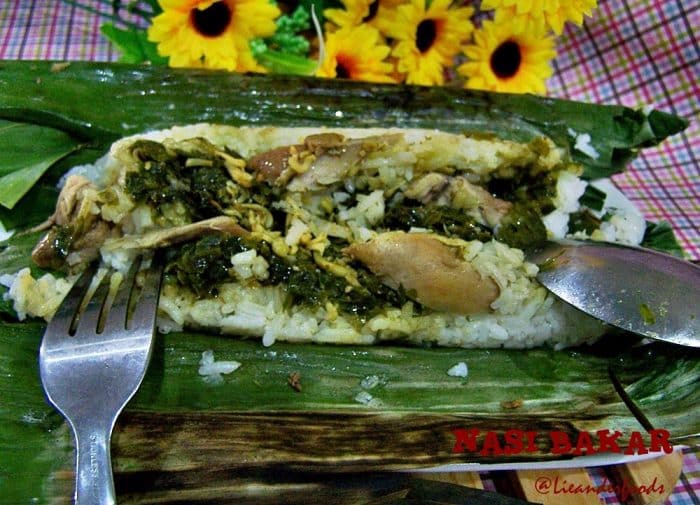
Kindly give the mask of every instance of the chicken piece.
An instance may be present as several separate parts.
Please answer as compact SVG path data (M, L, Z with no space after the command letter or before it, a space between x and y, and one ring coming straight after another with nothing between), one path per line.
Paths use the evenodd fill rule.
M251 158L248 164L257 174L257 179L273 183L280 182L286 182L284 175L290 171L290 160L301 153L305 156L318 156L333 149L341 149L345 142L345 138L341 134L331 133L308 135L304 140L304 144L278 147L259 154ZM287 174L287 181L292 174Z
M368 242L352 244L343 251L354 259L364 264L388 286L394 289L401 287L413 298L420 303L434 310L463 314L472 314L489 312L491 303L498 298L500 291L493 279L483 276L468 262L462 258L457 247L448 246L430 234L396 232L384 232Z
M48 232L33 249L32 258L36 265L43 268L61 269L68 259L71 265L91 261L98 256L99 247L113 232L113 225L101 219L95 209L99 199L97 187L84 176L74 175L68 178L59 195L55 212L50 218L35 229L40 230L50 228Z
M266 181L272 183L276 182L284 172L288 170L289 166L289 160L293 152L292 148L299 148L302 146L283 146L259 154L251 158L248 162L249 166L257 175L257 180Z
M239 225L234 219L224 216L216 217L181 226L152 231L140 236L125 236L107 241L104 245L105 250L128 249L152 249L166 247L178 243L188 241L206 234L215 233L223 233L238 236L246 236L249 232Z
M451 202L453 207L467 210L474 208L478 209L485 223L492 227L497 226L505 215L509 212L512 207L512 203L495 197L484 188L470 182L464 177L459 176L452 179L449 190Z
M512 203L495 197L484 188L468 181L464 176L449 176L441 173L431 172L412 182L404 191L404 195L408 198L419 201L424 204L433 203L467 211L482 224L492 227L497 226L512 207Z
M408 198L419 201L425 205L437 199L448 186L451 178L448 175L435 172L431 172L411 182L404 192L404 195Z
M396 144L403 137L399 134L376 136L359 139L346 139L341 135L334 132L306 136L303 144L275 148L252 157L247 164L257 175L257 179L280 185L286 184L290 191L301 191L312 190L341 181L356 168L369 153Z
M307 148L312 149L315 159L306 171L296 176L287 186L290 191L316 190L343 180L348 176L354 174L364 160L370 153L384 150L399 143L404 137L400 134L391 134L372 136L359 139L344 140L340 142L337 134L322 134L309 136L304 141Z

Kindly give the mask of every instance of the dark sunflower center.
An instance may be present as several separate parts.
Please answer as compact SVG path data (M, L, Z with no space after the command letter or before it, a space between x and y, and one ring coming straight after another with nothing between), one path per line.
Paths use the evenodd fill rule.
M379 0L373 0L369 5L369 11L367 15L362 19L362 22L368 22L372 20L376 15L378 11L379 4Z
M196 30L202 35L208 37L216 37L222 34L229 25L232 17L232 13L228 5L223 1L219 1L214 3L205 9L201 10L196 8L191 10L191 17L192 23Z
M431 19L425 19L419 23L416 32L416 46L421 53L423 53L430 49L436 39L437 33L437 29L435 21Z
M491 68L495 75L501 78L509 78L514 76L517 72L521 63L521 53L519 45L513 41L505 41L491 54L490 64Z
M346 78L344 79L350 78L350 74L349 70L344 62L338 61L336 65L336 70L335 68L337 78Z

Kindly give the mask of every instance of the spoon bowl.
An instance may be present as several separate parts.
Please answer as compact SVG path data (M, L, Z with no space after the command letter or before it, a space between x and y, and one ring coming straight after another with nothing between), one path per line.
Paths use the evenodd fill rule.
M650 338L692 347L700 347L700 267L679 258L644 248L602 242L563 240L549 242L529 253L527 259L539 266L538 281L554 294L580 310L613 326Z

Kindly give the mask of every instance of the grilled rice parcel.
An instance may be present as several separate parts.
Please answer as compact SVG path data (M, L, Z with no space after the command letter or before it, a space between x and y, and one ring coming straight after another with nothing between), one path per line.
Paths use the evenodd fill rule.
M579 178L580 168L547 137L524 143L426 130L334 129L243 127L199 124L122 139L96 165L77 167L66 177L55 212L44 225L46 233L32 253L36 265L69 274L32 278L28 268L15 275L9 293L18 314L50 318L79 271L88 262L101 256L103 261L121 271L143 250L163 249L167 267L160 304L160 329L194 328L262 339L265 346L279 341L369 344L389 340L463 347L530 347L544 344L571 345L600 336L604 326L554 298L534 279L539 267L525 261L523 251L552 236L570 234L639 243L643 230L632 214L613 209L601 215L578 203L588 184Z

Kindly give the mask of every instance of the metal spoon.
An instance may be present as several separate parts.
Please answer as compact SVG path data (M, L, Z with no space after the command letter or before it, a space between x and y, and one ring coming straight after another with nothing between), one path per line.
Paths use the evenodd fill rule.
M549 242L529 254L527 259L540 267L537 279L551 292L582 311L609 324L646 337L692 347L700 347L700 267L676 257L643 248L600 242L562 240L557 242Z

